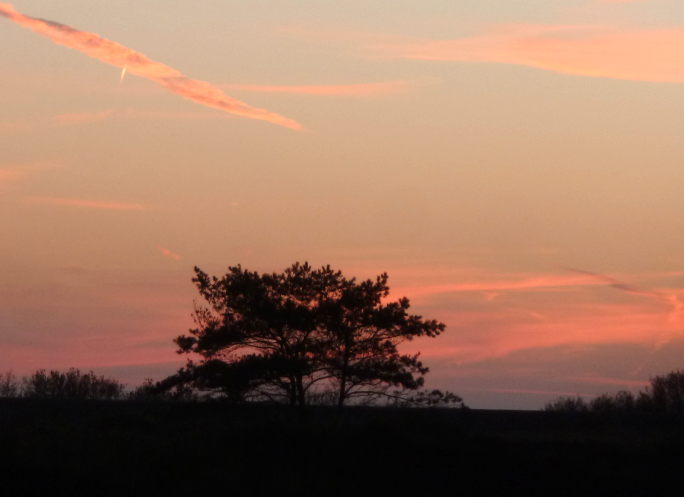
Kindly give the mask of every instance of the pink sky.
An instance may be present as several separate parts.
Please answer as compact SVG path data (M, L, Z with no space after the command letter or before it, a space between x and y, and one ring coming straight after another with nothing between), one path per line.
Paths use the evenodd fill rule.
M0 369L25 374L36 368L94 368L133 383L166 375L182 364L171 340L191 327L193 265L218 275L235 263L259 271L278 271L295 261L330 264L363 279L387 270L394 296L409 296L415 312L447 323L444 336L409 344L405 350L420 351L431 370L427 383L460 393L474 407L537 408L560 394L592 395L643 386L651 376L678 368L684 345L684 256L681 131L684 124L684 30L682 4L673 0L623 1L552 0L522 4L503 0L391 2L218 2L199 9L190 4L104 3L70 0L58 4L22 0L0 4L3 88L0 94L0 261Z

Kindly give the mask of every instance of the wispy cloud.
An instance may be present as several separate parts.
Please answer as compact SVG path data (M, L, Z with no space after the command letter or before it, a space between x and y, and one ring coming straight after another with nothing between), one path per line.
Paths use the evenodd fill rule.
M62 125L78 125L94 123L112 120L134 120L138 119L161 120L177 119L188 120L202 120L227 119L226 115L213 113L199 112L175 112L143 111L132 109L106 109L108 110L85 112L59 114L50 118L51 124Z
M509 279L500 279L468 282L462 283L410 286L397 287L392 290L392 295L406 295L410 297L421 297L439 294L471 292L482 292L487 300L493 300L499 294L496 292L546 289L595 285L603 284L594 275L590 274L566 275L546 275Z
M479 271L473 274L467 271L457 277L463 282L444 282L444 276L428 273L420 277L410 275L392 287L392 298L405 295L411 299L417 310L447 323L447 332L437 345L427 341L414 345L428 357L448 357L460 363L469 363L491 357L502 357L517 351L556 346L615 344L640 344L653 351L684 337L684 291L669 273L636 274L622 278L637 282L648 281L651 288L627 283L615 277L583 270L570 270L565 273L531 274L527 273L500 275ZM607 289L615 290L613 296Z
M56 115L54 118L55 122L62 124L82 124L96 122L106 120L114 116L116 111L110 110L105 110L103 111L95 112L73 113L68 113Z
M21 169L17 168L0 168L0 185L11 183L16 181L22 177L24 173Z
M296 121L266 110L253 107L225 94L216 86L206 82L190 79L174 68L148 58L141 53L93 33L80 31L60 23L27 16L17 11L10 3L0 3L0 15L21 26L47 37L57 44L74 49L103 62L122 68L126 67L127 72L150 80L162 86L168 90L194 102L232 114L244 117L262 120L296 130L303 128Z
M566 391L530 389L508 388L480 388L479 391L493 392L498 393L527 394L545 396L557 396L584 397L591 398L596 397L596 394L590 393L585 393Z
M158 245L158 249L162 255L170 259L175 261L179 261L182 260L182 256L173 252L170 250L166 248L159 246Z
M385 81L387 82L366 83L339 85L224 85L221 87L229 90L253 92L290 94L320 96L359 97L381 96L394 95L404 93L416 84L409 81Z
M98 209L114 210L141 211L146 209L143 205L136 203L128 203L107 201L70 198L46 197L30 197L26 200L33 203L62 206L79 208Z
M599 280L604 282L611 287L629 294L657 299L667 305L671 310L669 314L669 320L674 323L680 321L684 310L684 303L681 301L676 293L659 291L640 288L620 281L612 277L605 275L577 269L568 269L571 271L581 274L591 276Z
M598 376L573 376L566 379L584 383L603 385L614 385L628 387L644 387L649 385L649 382L644 380L639 380Z
M52 127L57 126L75 126L106 122L116 120L188 120L195 121L218 120L229 120L230 116L223 113L218 113L202 111L188 112L148 111L129 108L122 109L108 109L96 111L71 112L48 116L42 116L30 119L0 122L0 132L10 133L15 132L26 132L35 131L36 126Z
M621 28L605 26L569 25L506 25L496 27L480 35L450 40L414 40L403 42L376 43L371 47L384 57L440 61L469 62L486 62L521 65L543 69L565 74L650 82L684 82L684 67L681 63L681 55L684 51L684 28L662 29Z
M38 172L60 167L60 164L48 162L39 162L37 163L19 164L4 166L0 166L0 187L14 184L23 180Z
M30 125L28 121L24 119L25 120L14 119L16 120L8 120L0 121L0 132L10 133L17 131L26 131L31 129Z

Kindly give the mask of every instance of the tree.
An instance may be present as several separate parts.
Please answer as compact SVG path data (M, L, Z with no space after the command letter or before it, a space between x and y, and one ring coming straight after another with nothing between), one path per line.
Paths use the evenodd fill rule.
M389 296L388 275L384 273L371 280L366 280L358 283L353 279L344 279L338 271L338 283L333 291L325 294L319 299L318 310L320 314L320 334L323 368L331 379L337 393L338 405L342 406L347 400L356 397L373 397L386 394L387 387L391 386L414 390L422 386L428 369L418 359L419 355L401 355L398 350L398 345L419 336L435 337L445 330L445 325L434 320L423 320L421 316L408 314L409 300L404 297L394 302L382 303Z
M662 376L656 376L650 380L650 388L647 392L650 399L651 408L658 411L679 412L684 412L684 371L674 371Z
M101 376L96 376L94 372L82 373L79 369L71 368L67 372L53 371L47 372L43 369L37 371L32 375L23 379L23 396L32 398L51 399L112 400L121 398L125 388L119 381Z
M210 276L196 267L193 281L206 304L195 305L194 316L196 327L175 339L179 353L197 353L201 358L199 363L189 362L176 376L166 380L168 385L191 383L198 389L217 392L234 401L269 400L304 406L308 398L333 390L339 407L353 398L372 398L387 394L390 387L413 390L423 385L423 376L429 371L415 355L400 354L399 344L417 337L435 337L445 330L445 324L408 314L409 302L405 297L390 303L387 273L360 282L326 266L314 270L308 263L295 263L281 273L261 274L245 270L240 266L231 266L223 277Z
M196 394L188 384L181 382L174 375L168 379L156 382L150 378L143 380L145 381L127 394L126 399L134 401L182 401L186 402L198 400Z
M398 407L445 407L467 409L461 397L449 391L443 391L436 389L430 391L424 390L418 391L409 395L405 395L390 399L390 405Z

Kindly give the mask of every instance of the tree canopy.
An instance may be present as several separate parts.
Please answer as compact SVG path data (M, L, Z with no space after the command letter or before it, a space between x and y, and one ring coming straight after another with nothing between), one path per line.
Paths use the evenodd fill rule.
M417 355L402 354L397 348L400 344L418 337L436 337L444 331L445 324L408 313L409 299L389 300L388 274L383 273L372 279L357 281L328 266L314 269L307 263L295 263L280 273L260 273L232 265L222 277L210 276L196 266L193 280L204 302L195 306L193 315L196 326L175 339L179 353L194 353L200 357L199 362L188 361L188 365L166 381L166 387L191 384L201 390L217 392L234 401L267 400L304 406L308 399L324 393L332 394L340 407L352 399L369 399L392 395L392 390L415 390L422 386L427 369Z

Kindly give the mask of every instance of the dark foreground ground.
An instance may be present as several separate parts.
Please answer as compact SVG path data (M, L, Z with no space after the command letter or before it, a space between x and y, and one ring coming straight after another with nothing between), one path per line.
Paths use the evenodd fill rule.
M0 400L0 496L42 495L101 496L165 495L280 495L319 496L380 494L428 496L432 495L621 496L684 495L684 418L659 415L572 415L537 412L368 408L350 408L341 413L329 408L298 410L265 406L234 407L218 404L191 404L111 402L55 402L20 400Z

